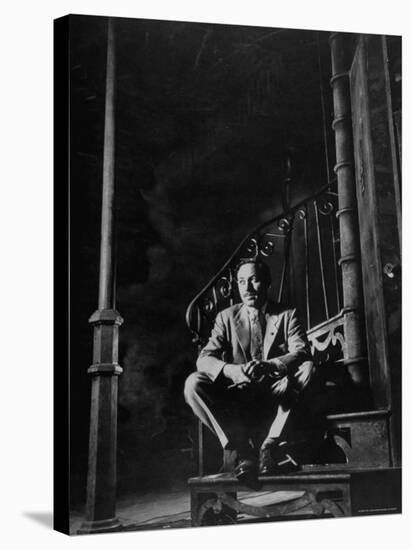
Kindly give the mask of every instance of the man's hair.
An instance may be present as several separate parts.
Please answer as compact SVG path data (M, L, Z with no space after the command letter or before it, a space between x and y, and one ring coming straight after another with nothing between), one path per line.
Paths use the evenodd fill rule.
M256 266L256 270L263 282L269 286L271 282L271 275L270 270L266 263L260 260L253 258L244 258L239 261L234 271L235 279L237 277L239 270L242 266L248 264L252 264Z

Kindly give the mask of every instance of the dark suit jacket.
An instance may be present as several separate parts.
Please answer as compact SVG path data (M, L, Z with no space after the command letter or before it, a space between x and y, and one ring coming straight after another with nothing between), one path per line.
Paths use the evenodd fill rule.
M249 318L246 305L240 303L225 309L216 316L215 324L208 342L201 352L197 361L197 369L207 374L213 380L217 377L226 363L244 364L250 360L250 329ZM280 304L269 302L266 309L266 330L264 340L263 359L272 363L280 362L287 367L289 374L304 361L311 359L310 348L307 340L305 331L298 319L296 309L290 309Z

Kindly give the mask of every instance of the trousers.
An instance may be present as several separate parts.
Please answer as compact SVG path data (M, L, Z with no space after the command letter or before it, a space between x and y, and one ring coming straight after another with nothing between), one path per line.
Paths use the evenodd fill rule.
M230 382L219 376L214 382L205 372L194 372L187 378L184 391L185 399L195 414L218 438L222 447L226 449L239 449L251 442L253 446L258 446L271 431L271 437L277 437L281 435L282 430L290 412L290 407L286 406L262 384L251 384L245 388L228 387Z

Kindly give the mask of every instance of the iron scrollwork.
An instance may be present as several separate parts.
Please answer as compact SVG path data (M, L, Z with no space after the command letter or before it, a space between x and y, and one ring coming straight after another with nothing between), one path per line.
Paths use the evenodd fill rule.
M212 314L214 310L214 306L213 302L211 298L206 298L204 302L204 306L203 308L206 314Z
M309 232L309 223L312 219L312 207L315 206L315 215L320 214L327 216L331 219L331 229L334 245L336 241L335 229L330 215L337 208L336 197L329 184L314 195L303 200L288 210L255 228L252 232L247 235L221 269L188 306L186 318L189 329L201 339L209 329L214 317L218 312L232 304L238 298L233 278L233 268L240 259L255 259L260 256L262 260L274 263L269 257L281 260L282 254L288 262L288 252L292 237L292 232L296 221L302 220L304 228L303 237L306 248L309 244L309 237L314 234ZM328 344L337 351L336 347L344 346L342 331L338 330L331 333ZM323 334L309 336L315 348L322 347L325 342L324 337L326 331L324 326L322 330ZM308 269L306 269L306 293L309 294ZM282 280L286 277L286 267L281 274ZM322 224L322 230L329 230L328 225ZM320 258L323 259L323 251L320 249ZM308 254L306 254L306 264L308 265ZM326 318L330 317L327 312Z
M275 247L274 244L274 242L270 240L268 240L262 244L260 248L260 254L265 257L266 257L270 256L273 252Z
M326 199L324 200L319 202L317 206L318 210L320 214L326 216L330 215L333 211L334 207L331 201Z
M218 289L219 294L222 298L226 299L231 297L233 289L233 285L231 273L228 277L224 276L219 279L216 285Z
M258 242L256 238L252 237L247 244L246 251L250 258L256 258L258 254L259 250L258 249Z
M296 218L300 220L304 220L308 217L307 216L306 208L301 208L296 211Z
M282 233L289 233L292 227L292 225L291 220L287 217L282 217L277 221L277 225L279 229Z

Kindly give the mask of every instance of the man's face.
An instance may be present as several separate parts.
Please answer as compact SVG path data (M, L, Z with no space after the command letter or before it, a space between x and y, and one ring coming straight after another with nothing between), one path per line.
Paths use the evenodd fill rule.
M259 273L254 263L247 263L241 266L237 274L237 280L240 296L244 304L250 307L260 308L265 302L267 298L267 294L268 286Z

